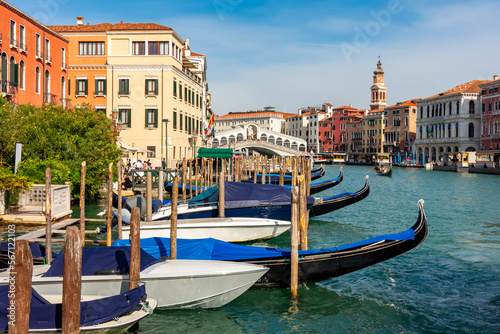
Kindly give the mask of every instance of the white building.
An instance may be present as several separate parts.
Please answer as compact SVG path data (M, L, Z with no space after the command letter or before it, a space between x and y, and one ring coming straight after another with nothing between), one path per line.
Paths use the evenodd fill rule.
M291 136L299 138L307 142L307 148L308 152L318 153L320 149L319 128L319 122L327 117L331 116L331 107L328 113L321 109L320 109L310 107L306 109L299 109L299 114L295 116L287 118L285 121L285 133Z
M478 151L480 147L480 140L481 104L480 99L481 89L477 86L486 83L491 80L475 80L457 86L451 89L433 96L417 101L416 137L415 144L419 163L432 162L440 162L444 165L449 165L451 159L464 162L466 167L468 152Z
M277 112L274 107L266 107L262 110L243 112L232 112L226 115L220 116L215 116L214 121L216 134L219 132L228 130L239 126L243 126L250 122L257 124L260 128L269 130L271 131L284 133L285 129L285 119L292 116L297 115L295 114Z

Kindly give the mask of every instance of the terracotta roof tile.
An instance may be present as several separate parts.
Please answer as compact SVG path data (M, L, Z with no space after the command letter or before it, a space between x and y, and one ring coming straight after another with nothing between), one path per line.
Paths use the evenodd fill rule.
M116 24L104 23L92 25L61 25L47 26L51 29L55 31L60 33L69 32L95 32L118 31L123 31L146 30L172 30L172 28L161 25L154 23L121 23Z
M451 89L435 95L427 97L426 99L449 95L460 93L481 93L481 88L477 87L479 85L491 82L491 80L474 80L463 84L461 84Z
M285 113L277 112L242 112L240 113L231 113L226 115L218 116L216 115L215 119L217 120L228 119L249 118L265 117L276 116L281 116L284 118L292 117L298 115L294 114Z
M398 104L387 107L386 108L386 109L393 108L403 107L410 106L416 106L416 101L420 100L419 97L418 99L414 99L406 101L403 102Z

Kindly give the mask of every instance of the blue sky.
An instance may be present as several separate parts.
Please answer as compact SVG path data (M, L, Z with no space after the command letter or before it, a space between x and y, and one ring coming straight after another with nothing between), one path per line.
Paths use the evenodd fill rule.
M174 1L86 0L12 0L8 2L45 24L76 24L76 16L84 16L84 23L152 22L172 27L183 39L189 39L192 51L206 55L208 63L208 81L215 113L221 115L231 112L260 109L266 106L275 106L279 111L295 113L299 107L316 106L328 102L335 106L349 105L361 109L369 108L373 71L380 55L384 70L388 104L392 104L415 98L424 98L473 79L492 79L494 74L500 74L500 39L498 35L498 17L500 2L496 0L472 1L468 0L440 1L418 0L357 1L317 0L260 1L240 0Z

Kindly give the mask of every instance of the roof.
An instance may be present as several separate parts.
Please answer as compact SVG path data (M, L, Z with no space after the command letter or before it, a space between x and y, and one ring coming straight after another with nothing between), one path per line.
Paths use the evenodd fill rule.
M449 95L460 93L480 93L481 89L478 85L485 84L491 82L491 80L474 80L459 85L453 88L435 95L427 97L426 99L434 98Z
M55 31L60 33L75 32L98 32L115 31L119 31L156 30L173 30L172 28L154 23L125 23L121 22L116 24L104 23L92 25L89 24L85 25L61 25L47 26L51 29Z
M350 106L340 106L342 107L333 108L333 110L356 110L358 109Z
M402 102L392 106L386 107L386 109L393 108L416 106L416 101L420 100L420 98L416 99L414 99Z
M226 115L220 116L216 116L215 118L216 120L229 119L249 118L268 117L273 117L271 116L287 118L289 117L298 116L295 114L286 113L278 112L267 112L261 111L263 112L241 112L231 113Z

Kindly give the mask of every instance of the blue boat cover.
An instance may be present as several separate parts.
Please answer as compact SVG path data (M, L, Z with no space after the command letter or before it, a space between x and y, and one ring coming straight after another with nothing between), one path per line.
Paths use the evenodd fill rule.
M313 183L311 183L311 187L315 186L319 186L319 185L331 182L334 182L339 180L338 176L337 178L324 181ZM284 185L285 188L291 189L291 185Z
M226 242L211 238L205 239L177 239L177 259L184 259L242 261L246 261L265 258L286 258L290 257L290 249L285 249L239 245ZM299 256L335 252L358 248L384 240L414 240L414 230L410 228L406 231L399 233L382 235L362 241L357 242L337 247L303 251L299 251ZM170 257L170 238L165 238L155 237L141 239L141 249L157 259L163 256ZM129 240L116 240L111 247L121 247L129 245Z
M83 247L82 252L82 275L87 276L94 275L96 271L110 270L114 270L119 272L124 275L129 274L130 252L130 247L102 247ZM63 263L64 255L62 250L52 263L48 271L42 277L59 277L63 275ZM141 271L154 264L159 261L142 250L141 251Z
M91 326L103 323L109 321L126 313L141 302L141 297L145 295L145 284L123 294L85 302L81 302L80 311L80 326ZM32 293L29 324L29 329L61 329L62 321L62 304L51 304L41 296L32 288ZM9 311L8 285L2 285L0 288L0 331L8 331L8 322L12 319L8 319Z
M45 257L45 247L39 244L35 243L29 243L29 246L31 251L34 258L36 257L40 258ZM9 243L7 242L2 242L0 248L1 246L1 251L5 251L4 252L8 251L9 247ZM57 254L55 252L52 252L54 258ZM13 247L11 251L14 251Z
M290 205L291 201L291 193L290 189L274 185L225 181L225 208L250 207L268 205ZM216 185L200 194L189 201L189 205L207 205L211 203L217 203L219 194L219 186ZM308 197L307 200L308 204L314 204L314 197Z

